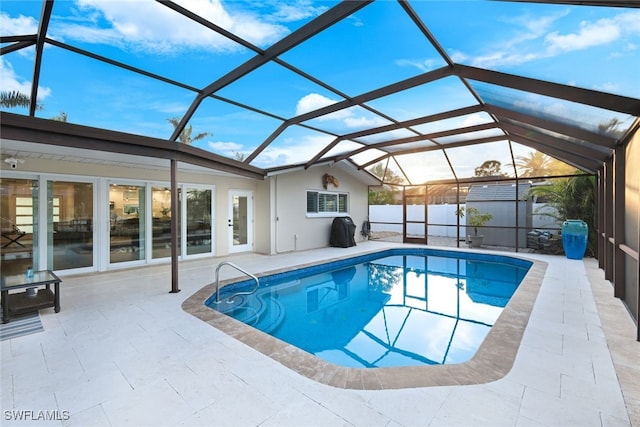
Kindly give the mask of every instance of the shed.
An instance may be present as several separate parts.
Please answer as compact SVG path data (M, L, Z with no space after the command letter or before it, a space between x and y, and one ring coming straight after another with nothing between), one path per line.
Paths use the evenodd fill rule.
M490 213L493 217L484 228L478 230L478 234L484 235L483 244L495 246L515 247L516 207L517 200L517 224L520 228L518 236L518 248L527 248L527 231L532 225L532 201L529 195L530 183L521 183L516 186L514 182L504 184L475 184L471 186L465 204L467 208L475 207L481 213ZM473 233L473 228L467 224L467 233ZM515 227L513 228L498 228L500 227Z

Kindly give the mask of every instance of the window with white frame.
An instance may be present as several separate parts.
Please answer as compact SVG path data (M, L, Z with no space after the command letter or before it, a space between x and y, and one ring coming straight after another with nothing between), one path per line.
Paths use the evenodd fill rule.
M306 191L307 199L307 215L327 215L343 213L348 213L348 194L345 193L314 191Z

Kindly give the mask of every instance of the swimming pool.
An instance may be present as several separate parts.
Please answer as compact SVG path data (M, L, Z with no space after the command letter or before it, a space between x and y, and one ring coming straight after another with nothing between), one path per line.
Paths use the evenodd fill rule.
M507 257L437 251L426 249L394 249L378 253L262 277L257 292L230 298L235 292L245 292L255 284L251 281L244 281L222 288L218 302L215 294L206 301L206 305L336 365L359 368L393 367L461 363L471 359L530 267L530 262Z
M532 265L529 270L473 357L465 363L394 367L355 368L326 361L295 346L282 341L204 305L215 294L215 285L209 283L183 302L183 309L215 328L260 352L302 375L319 382L341 388L370 389L382 389L442 385L469 384L481 384L501 378L510 370L546 269L546 264L538 260L523 260L520 255L504 256L471 254L457 250L445 250L417 249L422 254L459 257L461 265L479 261L500 262L514 260L522 266ZM378 256L382 253L378 251L347 259L329 259L299 266L313 274L326 273L327 263L338 270L348 268L354 260L358 262L372 255ZM294 287L292 275L298 269L285 262L280 269L262 273L261 282L267 276L278 277L290 282L287 286ZM417 252L391 252L383 251L384 255L414 256ZM238 279L222 282L225 292L233 288ZM267 263L278 269L278 261ZM313 306L315 297L308 297ZM277 260L286 256L273 258ZM465 283L464 289L469 289Z

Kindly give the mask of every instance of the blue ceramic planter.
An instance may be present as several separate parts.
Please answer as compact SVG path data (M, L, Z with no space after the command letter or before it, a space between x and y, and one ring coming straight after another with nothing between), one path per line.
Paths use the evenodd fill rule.
M588 230L588 226L584 221L575 219L569 219L564 222L562 226L562 237L563 247L567 258L579 260L583 258L587 248Z

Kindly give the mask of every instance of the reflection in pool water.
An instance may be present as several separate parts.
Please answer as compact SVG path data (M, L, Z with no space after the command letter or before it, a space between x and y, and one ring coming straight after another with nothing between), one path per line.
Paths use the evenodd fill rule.
M207 305L336 365L364 368L463 363L471 359L530 267L530 262L502 256L470 254L446 251L398 249L261 278L261 286L255 294L232 297L232 302L215 303L215 294L206 301ZM242 282L221 289L222 300L250 283Z

